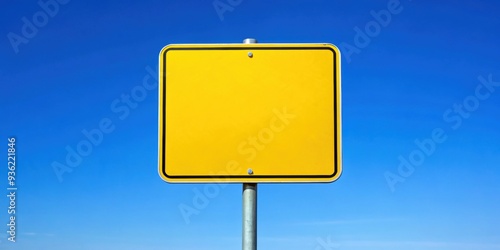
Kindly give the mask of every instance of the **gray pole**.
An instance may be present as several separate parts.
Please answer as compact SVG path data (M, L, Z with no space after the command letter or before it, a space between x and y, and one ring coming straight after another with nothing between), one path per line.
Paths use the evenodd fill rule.
M242 250L257 250L257 183L243 183L243 189L242 194L243 198L242 213ZM243 41L244 44L248 44L257 43L257 40L252 38L248 38ZM249 174L252 174L252 170L249 168Z
M242 249L245 250L257 250L257 183L243 183L243 218Z

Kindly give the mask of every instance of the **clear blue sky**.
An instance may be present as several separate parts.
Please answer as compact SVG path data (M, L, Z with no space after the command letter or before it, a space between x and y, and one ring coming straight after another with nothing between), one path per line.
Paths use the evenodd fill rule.
M193 199L207 187L202 184L167 184L157 174L157 89L148 90L139 102L126 106L120 99L146 80L155 85L159 50L165 45L175 43L240 43L245 37L255 37L262 43L333 43L342 50L343 146L343 175L332 184L275 184L259 185L258 210L258 249L433 250L471 249L480 250L500 249L500 32L500 3L496 1L439 1L409 0L307 1L219 0L219 14L212 0L159 1L120 1L43 0L37 1L2 1L0 9L0 113L1 117L0 148L7 155L7 138L15 135L17 151L17 243L7 241L8 197L0 199L0 228L0 248L12 250L74 250L239 249L241 245L241 184L218 187L216 195L205 203L194 204ZM54 170L55 161L66 165L68 150L86 139L83 132L98 128L103 120L109 131L82 159L73 159L72 172L58 176ZM5 164L0 173L1 194L7 195L7 169ZM184 205L196 209L196 214L184 217L178 208Z

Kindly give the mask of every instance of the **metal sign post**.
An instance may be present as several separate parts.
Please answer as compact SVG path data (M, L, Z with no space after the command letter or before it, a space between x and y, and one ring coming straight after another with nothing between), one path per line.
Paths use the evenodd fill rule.
M242 194L243 198L242 229L243 229L242 236L242 250L257 250L257 183L243 183L243 192Z
M242 211L242 250L257 250L257 183L243 183L243 187L242 194L243 198ZM256 39L248 38L243 41L244 44L248 44L257 43Z

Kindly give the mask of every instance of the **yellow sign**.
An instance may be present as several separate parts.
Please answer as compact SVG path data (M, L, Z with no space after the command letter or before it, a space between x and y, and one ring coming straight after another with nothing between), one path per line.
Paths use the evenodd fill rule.
M159 174L166 182L185 182L189 183L206 182L255 183L302 182L332 182L341 175L341 116L340 51L332 44L229 44L201 45L168 45L160 51L159 70Z

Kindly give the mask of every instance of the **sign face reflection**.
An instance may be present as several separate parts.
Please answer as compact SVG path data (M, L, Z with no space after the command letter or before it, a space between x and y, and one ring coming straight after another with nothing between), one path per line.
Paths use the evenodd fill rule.
M159 174L165 181L190 183L205 182L256 183L305 182L332 182L341 175L341 118L340 51L332 44L219 44L201 45L168 45L160 51L159 73Z

